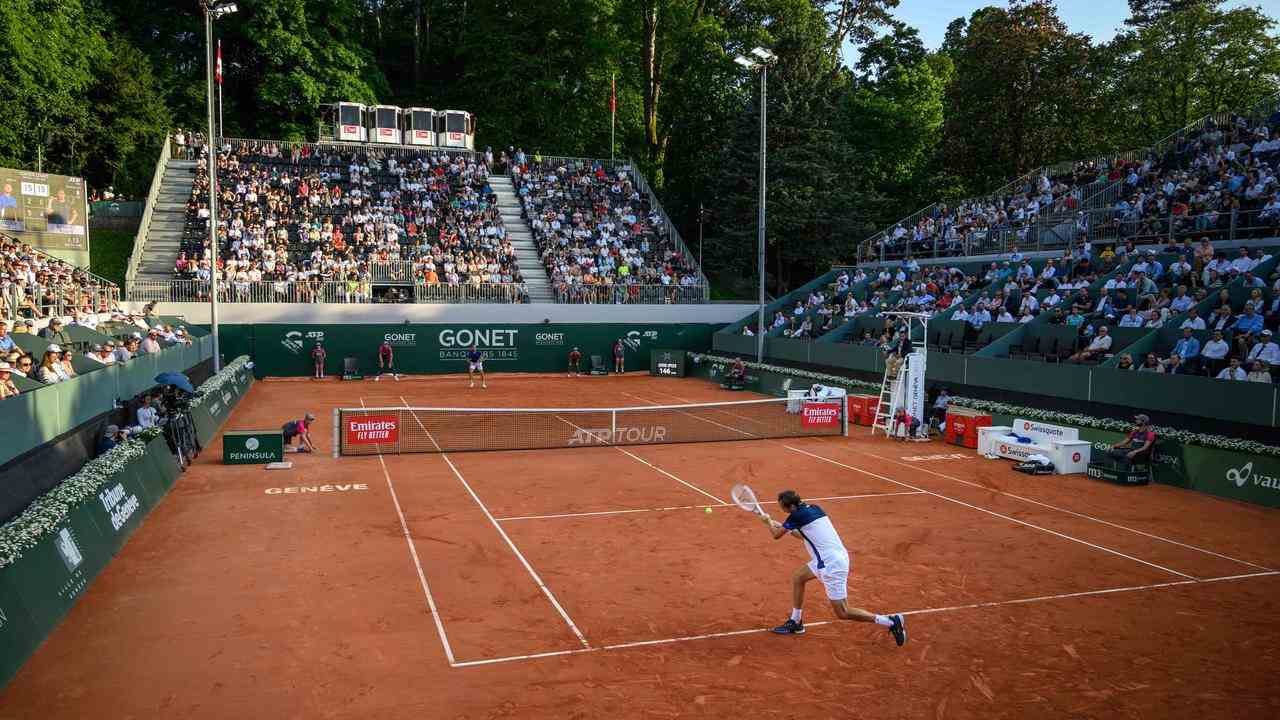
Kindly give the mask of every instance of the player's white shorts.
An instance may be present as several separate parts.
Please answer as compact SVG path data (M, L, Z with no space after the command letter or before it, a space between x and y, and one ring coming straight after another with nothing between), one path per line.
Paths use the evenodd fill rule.
M483 362L469 362L469 372L484 372Z
M834 601L847 599L847 580L849 572L849 564L847 558L833 562L825 562L823 568L818 568L816 561L811 560L808 565L812 572L823 584L829 599Z

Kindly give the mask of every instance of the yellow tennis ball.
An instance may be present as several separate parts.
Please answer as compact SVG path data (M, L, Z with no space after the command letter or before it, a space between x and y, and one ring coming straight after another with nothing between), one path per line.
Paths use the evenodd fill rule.
M711 507L707 507L706 506L705 511L707 514L711 514L712 513L712 509Z

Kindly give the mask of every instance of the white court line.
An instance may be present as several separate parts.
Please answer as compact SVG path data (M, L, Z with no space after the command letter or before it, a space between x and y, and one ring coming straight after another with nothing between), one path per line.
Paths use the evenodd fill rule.
M420 559L410 532L382 453L379 451L378 456L391 497L401 525L403 534L408 545L418 576L447 659L451 666L455 664L455 658L446 634L443 623L428 585ZM364 408L364 401L361 397L361 404Z
M872 457L967 485L1003 495L1022 501L1129 532L1187 549L1196 551L1260 570L1271 571L1272 569L1210 550L1171 539L1102 519L1001 490L996 490L986 486L942 473L917 465L911 465L855 447L849 449Z
M736 507L736 505L725 503L711 504L616 510L558 514L501 517L496 519L500 522L545 519L572 518L669 511L725 507ZM843 500L927 494L919 491L903 491L901 492L874 493L855 495L835 496L808 498L813 501ZM776 504L778 501L760 501L760 504Z
M1135 557L1104 546L1099 545L1010 516L908 484L850 465L787 445L783 445L789 450L838 466L914 490L919 490L940 499L966 507L1074 542L1123 558L1175 575L1192 580L1198 580L1194 576Z
M1026 598L904 611L901 615L918 615L1046 602L1064 599L1153 590L1172 587L1197 585L1219 582L1280 575L1280 570L1247 574L1203 579L1192 579L1106 589L1048 595ZM770 632L770 628L753 628L748 629L669 638L612 644L585 649L574 649L487 659L455 663L454 667L470 667L601 651L680 643L699 640ZM840 623L831 620L806 623L807 628Z
M989 492L993 492L1025 502L1044 507L1049 510L1053 510L1082 519L1087 520L1113 528L1148 538L1154 539L1181 547L1225 560L1260 570L1272 571L1271 568L1251 562L1210 550L1187 543L1181 542L1141 530L1100 518L1095 518L1091 515L1086 515L1080 512L1037 500L998 489L989 488L981 483L975 483L971 480L967 480L926 468L922 465L909 465L904 462L871 452L855 446L850 446L846 449L868 456L907 468L950 480L968 486L982 489ZM656 395L662 395L683 402L698 402L687 398L674 395L668 392L652 391ZM726 410L722 410L723 414L734 415ZM750 418L741 418L745 420L750 420Z
M442 452L440 455L458 479L528 572L537 585L585 648L591 647L583 634L549 588L530 564L446 454ZM431 440L439 451L440 447L414 411L410 410L415 420ZM407 402L402 395L400 399L406 409L410 409Z
M693 490L713 500L722 505L728 505L726 501L711 494L700 488L649 462L617 445L610 445L616 450ZM586 430L557 414L554 417L572 427L604 443L606 439L593 432Z

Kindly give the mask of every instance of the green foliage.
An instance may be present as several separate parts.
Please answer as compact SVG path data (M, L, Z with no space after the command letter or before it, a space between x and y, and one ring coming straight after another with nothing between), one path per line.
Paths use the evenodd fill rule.
M950 24L941 49L926 48L915 30L892 16L898 0L449 0L248 0L213 28L223 43L225 131L230 136L288 139L314 138L321 104L344 100L470 110L478 116L478 146L516 146L546 155L610 155L609 82L617 81L617 156L634 158L693 247L700 205L711 209L704 245L705 266L724 295L754 290L758 149L758 75L735 66L733 58L757 45L774 48L780 60L770 72L768 264L771 290L781 292L835 262L849 262L855 244L878 229L932 202L987 192L1040 165L1146 145L1208 113L1246 107L1280 88L1280 41L1274 21L1256 8L1224 9L1224 0L1129 0L1131 16L1117 39L1100 45L1064 27L1051 0L1016 0L983 8ZM169 127L205 131L206 23L196 0L8 0L0 8L0 164L31 168L42 155L46 171L76 174L135 196L145 193L158 147ZM855 67L843 67L840 54L850 45L860 52Z
M106 230L100 229L92 231L90 238L90 271L123 287L126 268L133 249L135 233L118 230Z

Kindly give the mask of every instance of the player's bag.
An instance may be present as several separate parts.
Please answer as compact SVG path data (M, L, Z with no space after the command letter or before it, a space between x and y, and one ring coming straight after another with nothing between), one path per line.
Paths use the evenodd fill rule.
M1014 469L1019 472L1032 475L1050 475L1054 473L1055 469L1051 463L1032 460L1015 464Z

